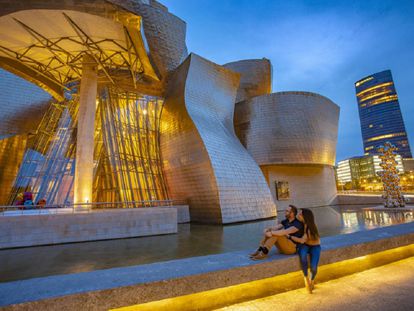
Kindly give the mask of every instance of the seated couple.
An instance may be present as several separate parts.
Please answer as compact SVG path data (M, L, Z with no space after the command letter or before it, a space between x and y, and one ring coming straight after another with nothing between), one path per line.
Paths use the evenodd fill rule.
M285 212L285 219L278 226L264 229L264 236L257 251L250 255L252 260L261 260L267 258L269 252L275 244L280 253L288 255L298 253L300 260L302 270L304 275L306 288L311 294L316 274L321 250L319 234L317 227L314 220L314 216L311 210L304 208L299 211L295 206L290 205ZM311 274L308 279L308 254L310 258L310 266Z

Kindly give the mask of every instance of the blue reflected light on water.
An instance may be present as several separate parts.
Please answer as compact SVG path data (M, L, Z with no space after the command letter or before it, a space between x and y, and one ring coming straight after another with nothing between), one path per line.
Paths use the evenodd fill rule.
M180 225L178 234L125 239L56 245L4 250L0 250L0 282L25 279L51 275L74 273L157 262L197 256L201 256L241 250L247 250L256 248L264 228L277 224L278 219L269 219L260 221L222 226L187 224ZM329 236L347 233L413 221L413 211L405 212L398 212L368 211L358 207L347 208L341 207L321 207L313 209L321 236ZM283 216L283 211L278 213Z

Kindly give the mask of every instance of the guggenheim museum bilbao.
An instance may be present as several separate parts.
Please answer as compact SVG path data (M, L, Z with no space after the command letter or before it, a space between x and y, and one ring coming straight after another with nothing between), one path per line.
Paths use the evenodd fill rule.
M339 112L339 106L321 95L305 92L272 92L272 66L268 59L242 60L220 65L186 51L186 23L172 14L159 2L151 0L30 0L20 1L0 0L0 196L0 205L15 205L22 193L32 191L34 203L44 198L48 204L63 204L76 206L100 202L127 202L176 200L188 202L192 221L223 224L271 217L290 203L305 207L329 205L336 196L334 169Z

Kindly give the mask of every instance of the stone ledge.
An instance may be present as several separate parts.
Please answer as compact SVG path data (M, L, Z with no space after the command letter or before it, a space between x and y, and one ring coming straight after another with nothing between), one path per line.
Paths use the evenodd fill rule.
M164 234L177 233L177 209L170 207L158 207L154 208L118 209L97 210L87 213L49 214L36 215L0 216L0 249L7 248L21 247L78 242L124 238Z
M74 274L56 276L4 283L0 283L0 305L15 305L5 308L10 310L37 309L50 310L64 307L73 310L85 309L92 310L104 310L196 293L250 282L299 271L297 256L273 255L263 262L254 262L248 259L247 255L251 250L207 256L122 268L118 268ZM326 265L338 262L413 244L414 240L414 223L399 225L335 236L322 239L323 250L320 265ZM402 253L402 257L414 256L414 246Z
M189 223L190 221L189 205L178 205L174 206L177 208L177 216L178 220L177 220L179 224L185 223Z

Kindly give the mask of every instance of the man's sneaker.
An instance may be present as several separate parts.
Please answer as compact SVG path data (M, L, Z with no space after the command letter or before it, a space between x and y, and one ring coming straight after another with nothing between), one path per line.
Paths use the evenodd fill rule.
M259 254L251 258L253 260L262 260L267 258L267 254L265 254L261 251L260 250Z
M259 249L257 250L253 253L249 254L249 257L254 257L258 255L261 251Z

